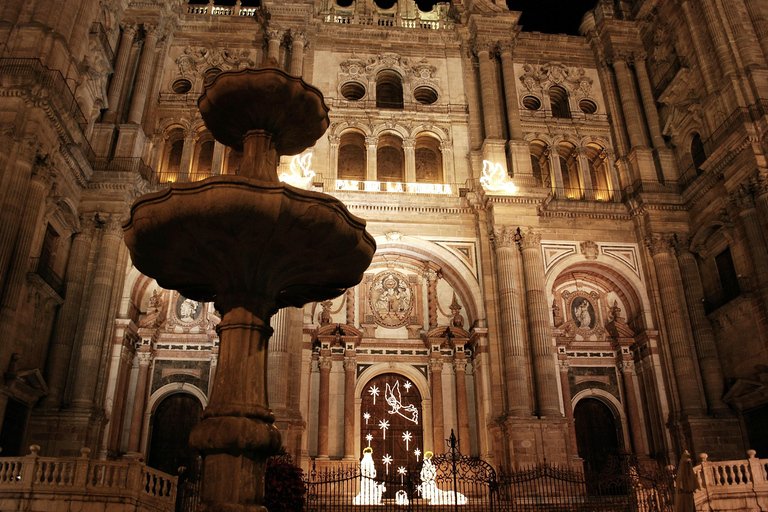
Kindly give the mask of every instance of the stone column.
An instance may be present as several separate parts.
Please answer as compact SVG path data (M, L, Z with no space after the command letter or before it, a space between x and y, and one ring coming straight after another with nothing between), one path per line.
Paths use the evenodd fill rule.
M480 88L485 134L486 139L501 139L501 128L498 115L498 109L496 105L495 81L493 76L491 58L495 57L494 53L494 43L486 41L475 43L474 50L479 62L480 74Z
M404 181L408 183L412 183L416 182L416 177L415 146L416 140L409 138L403 140L403 146L405 162L405 177Z
M619 96L610 63L605 59L601 59L598 65L598 73L603 90L603 93L606 103L607 110L612 120L612 132L614 136L614 142L616 150L620 156L626 156L629 151L629 142L627 139L627 134L624 128L624 117L620 103Z
M267 29L267 34L268 46L267 57L276 60L274 61L279 61L279 51L282 38L284 32L278 28L272 27Z
M530 417L532 413L528 384L527 365L525 355L525 335L522 317L521 296L526 292L520 280L521 256L516 246L516 230L502 226L494 226L493 241L496 257L496 269L498 284L499 305L501 322L500 329L503 347L508 414L518 417Z
M624 56L616 56L613 62L613 67L615 71L619 93L627 129L629 135L631 147L647 147L644 129L644 124L640 112L634 84L634 81Z
M77 371L73 387L73 395L72 406L79 408L88 408L92 405L98 377L106 325L109 320L108 315L110 300L117 270L117 265L122 236L121 221L116 213L102 220L100 248L98 258L94 266L94 275L90 291L89 306L84 319L84 326L78 360L76 365Z
M758 39L751 21L747 13L743 0L722 1L722 8L725 12L726 18L735 40L741 62L744 68L766 68L766 60L758 44ZM740 10L739 4L745 7Z
M134 38L137 28L135 24L129 24L124 26L120 41L113 75L109 87L107 104L108 109L103 118L103 122L108 123L115 123L117 120L117 111L121 94L125 83L127 68L131 50Z
M707 38L705 29L693 13L690 0L684 0L681 4L682 9L692 40L697 60L707 94L713 93L716 88L716 82L715 73L713 69L713 59L709 58L709 54L707 50Z
M711 411L723 415L730 414L728 408L722 401L724 393L724 378L717 351L715 337L710 323L706 315L703 304L704 298L703 286L701 281L695 256L688 250L690 240L686 235L676 237L676 249L685 295L688 313L693 330L693 335L706 399Z
M225 146L218 141L215 141L211 167L211 175L220 175L224 173L223 165L226 146Z
M140 452L142 431L147 397L147 391L149 371L152 360L152 356L149 345L142 345L141 351L137 353L138 375L133 405L129 435L128 448L128 452L136 453Z
M42 406L48 408L56 408L60 406L66 384L77 325L80 314L84 287L87 280L87 270L93 238L93 219L80 218L81 231L74 236L70 250L65 277L66 289L65 300L57 315L48 353L46 366L45 377L50 393L42 400Z
M274 331L268 349L268 388L269 402L272 408L278 410L287 408L289 364L288 341L289 328L288 309L284 307L272 316L270 323Z
M15 144L8 159L8 165L0 183L0 228L0 290L4 289L6 276L12 258L14 246L20 223L22 209L24 205L25 193L31 174L33 163L36 157L33 144L19 139Z
M718 12L714 0L702 0L700 4L708 29L707 37L710 41L715 50L716 57L724 76L734 75L736 71L734 55L732 55L727 37L727 32L721 22L721 18Z
M428 316L428 329L431 330L437 327L438 320L437 315L437 284L439 276L437 272L431 269L426 270L427 286L427 294Z
M291 40L292 44L291 51L291 74L300 78L303 74L303 68L304 50L306 43L306 34L302 32L291 29Z
M340 179L340 177L338 174L338 161L340 140L339 136L332 135L328 135L329 149L329 160L327 177L331 178Z
M463 455L469 455L471 446L469 429L468 400L466 382L466 371L467 361L463 352L455 354L454 364L454 369L456 384L456 394L457 410L459 446Z
M618 366L620 371L626 405L626 411L629 421L629 426L633 448L633 452L637 455L647 456L648 452L643 434L639 411L639 406L635 386L635 367L634 363L631 359L632 356L628 354L621 359Z
M185 183L190 181L190 174L192 170L194 151L195 145L198 138L197 133L190 129L185 132L178 174L178 182Z
M592 179L591 180L590 166L585 149L575 147L574 151L578 160L579 172L584 199L589 200L594 200L594 195Z
M438 352L437 355L433 355L429 362L431 381L432 403L432 412L433 432L434 446L433 453L438 454L443 453L445 449L445 440L443 410L442 375L442 370L443 364L440 356Z
M540 234L529 229L519 240L522 256L527 304L528 322L533 359L534 379L536 388L537 408L539 416L548 417L557 417L561 416L557 386L557 376L552 349L551 322L549 305L545 289L544 263L541 251Z
M659 116L653 96L651 83L646 68L646 55L643 53L635 56L634 67L637 77L640 94L651 138L653 148L658 150L667 148L661 133Z
M731 195L731 204L737 212L745 231L756 276L757 284L763 303L764 311L768 311L768 251L761 224L757 214L751 186L741 184Z
M663 318L667 328L667 338L677 384L682 413L691 416L699 416L703 414L701 397L694 366L690 343L687 337L687 328L681 305L683 291L678 288L671 253L670 236L656 234L645 240L653 258L662 306Z
M446 140L441 142L440 147L442 155L443 173L443 181L446 183L454 183L456 178L455 177L453 154L453 148L452 141Z
M329 406L330 390L330 374L332 366L332 360L329 354L320 356L319 363L320 374L319 385L319 400L318 415L319 419L318 428L318 458L328 458L329 454L329 421L330 410Z
M548 157L551 164L550 169L554 184L556 197L566 197L566 192L564 189L564 184L561 164L558 151L556 146L550 146L545 151L545 157Z
M501 41L498 46L501 60L505 95L509 136L510 140L522 140L523 136L517 92L517 81L515 78L513 60L513 53L515 45L514 41Z
M377 181L377 151L378 137L365 137L366 147L367 164L366 173L366 181Z
M354 351L347 351L347 355L344 359L344 373L345 371L344 391L344 460L356 460L355 449L355 407L354 409L355 398L354 394L357 364Z
M128 123L135 124L140 124L142 120L144 111L145 104L151 80L155 57L155 48L159 34L156 26L145 24L145 39L140 58L128 115Z
M569 364L567 359L560 359L558 364L559 368L559 377L563 398L563 405L565 416L568 421L568 431L570 447L573 454L577 454L577 443L575 427L575 421L573 413L572 400L569 378Z
M757 38L765 58L768 59L768 14L764 9L764 5L762 0L745 0L745 4L750 18L754 27Z

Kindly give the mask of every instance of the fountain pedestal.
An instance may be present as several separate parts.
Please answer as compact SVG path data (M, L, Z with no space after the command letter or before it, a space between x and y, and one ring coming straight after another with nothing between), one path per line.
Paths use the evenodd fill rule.
M299 153L314 143L328 127L327 109L319 91L277 69L268 67L221 73L207 87L199 102L202 117L216 139L244 153L239 176L216 176L196 183L172 184L169 189L139 198L131 208L131 217L124 225L125 239L135 266L167 289L173 289L196 301L213 301L223 318L218 327L220 339L219 360L211 397L200 424L193 431L189 442L204 458L202 510L222 512L262 512L266 458L279 450L281 443L267 399L267 361L270 317L280 308L333 298L360 282L376 248L362 221L350 214L341 202L330 196L279 183L276 170L280 155Z

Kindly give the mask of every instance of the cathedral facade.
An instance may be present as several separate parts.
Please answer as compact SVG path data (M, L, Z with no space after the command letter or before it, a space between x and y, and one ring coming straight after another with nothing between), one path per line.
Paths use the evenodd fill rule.
M46 456L77 456L85 446L98 458L142 457L166 473L194 463L186 437L207 404L217 364L219 315L211 303L200 303L163 288L132 266L121 227L135 198L150 191L219 174L236 174L242 155L215 140L201 119L196 100L218 73L257 66L268 59L321 90L330 109L330 127L313 148L280 162L281 180L340 198L376 238L377 252L361 283L333 300L280 310L273 318L269 354L269 399L286 451L304 466L360 460L368 447L400 466L446 450L445 439L454 431L461 451L505 468L544 461L598 470L612 454L627 453L667 464L686 450L718 460L740 458L749 447L768 458L768 180L768 4L760 0L601 0L583 16L578 36L524 31L520 14L499 0L452 0L422 11L414 0L269 0L253 6L154 0L8 0L0 6L0 209L0 410L2 455L23 454L32 443Z

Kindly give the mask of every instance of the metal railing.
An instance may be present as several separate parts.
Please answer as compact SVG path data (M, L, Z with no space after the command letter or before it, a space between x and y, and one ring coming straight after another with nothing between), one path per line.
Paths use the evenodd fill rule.
M522 107L519 114L529 122L531 118L545 120L556 120L562 122L574 121L587 122L597 122L604 123L608 122L608 115L595 113L591 114L583 112L579 110L571 110L567 117L554 115L552 110L546 109L530 110Z
M185 14L197 15L220 16L231 16L254 17L260 8L258 7L242 7L239 2L233 6L217 6L213 2L206 4L187 4Z
M451 21L446 19L432 20L426 20L418 18L408 19L401 18L398 14L383 14L375 13L372 15L363 15L355 13L338 12L332 11L324 15L324 21L328 23L385 27L434 30L452 30L455 24Z
M111 159L107 158L97 158L93 166L95 171L110 172L116 172L137 173L152 185L158 183L156 174L152 168L144 162L141 157L116 157Z

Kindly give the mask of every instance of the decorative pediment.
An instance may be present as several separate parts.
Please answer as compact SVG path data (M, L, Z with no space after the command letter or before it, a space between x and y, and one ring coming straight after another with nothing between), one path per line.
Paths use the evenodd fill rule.
M573 91L578 91L584 96L590 96L593 83L593 79L588 76L584 68L573 67L557 62L554 62L541 65L524 64L523 68L524 73L519 79L528 91L545 90L554 85L561 85Z
M9 394L19 400L30 406L34 405L38 400L49 393L49 390L42 374L38 368L5 374L5 379Z
M320 327L316 332L316 338L314 344L324 349L331 349L339 347L346 348L351 344L357 347L362 339L363 333L354 327L346 324L331 324Z

